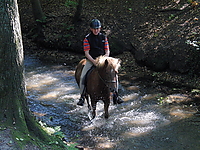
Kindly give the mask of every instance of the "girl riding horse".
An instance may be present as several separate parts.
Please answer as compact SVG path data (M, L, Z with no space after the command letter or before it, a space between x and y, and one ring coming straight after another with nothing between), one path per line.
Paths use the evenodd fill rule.
M85 76L88 71L93 65L96 66L97 64L96 60L95 59L99 56L105 55L103 56L109 56L110 52L109 48L109 44L106 36L105 36L101 33L100 32L101 28L101 24L99 20L97 19L93 19L90 24L90 27L91 33L86 36L83 42L83 45L86 58L87 58L81 74L79 86L80 88L80 92L81 96L77 105L83 106L84 105L85 97L85 84L84 86L85 80ZM118 88L113 92L113 96L115 100L116 98L116 103L121 104L119 103L123 103L123 101L118 95Z

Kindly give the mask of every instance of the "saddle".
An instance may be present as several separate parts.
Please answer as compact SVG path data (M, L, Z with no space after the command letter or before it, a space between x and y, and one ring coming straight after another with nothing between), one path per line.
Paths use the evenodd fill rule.
M85 76L85 79L84 84L86 88L87 82L87 78L96 67L97 66L92 65L94 66L91 66L91 67L87 72Z

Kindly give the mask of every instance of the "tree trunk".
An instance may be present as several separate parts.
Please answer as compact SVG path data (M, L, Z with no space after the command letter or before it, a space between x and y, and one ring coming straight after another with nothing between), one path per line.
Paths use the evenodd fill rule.
M35 20L40 22L44 22L45 20L45 16L43 12L41 7L40 0L30 0L30 1L32 5L32 10Z
M23 51L22 39L20 25L18 9L17 4L17 0L1 0L0 5L0 64L0 118L1 126L10 127L16 130L13 132L23 133L24 136L31 135L39 137L39 138L47 141L49 138L45 132L41 130L39 126L31 115L27 106L27 102L25 96L24 70L23 61L24 60Z
M80 21L80 17L81 15L84 2L84 0L79 0L79 2L77 6L77 8L73 21L73 23L77 23L78 21L79 19Z
M43 41L45 37L42 30L42 27L45 22L46 18L42 10L42 9L41 5L40 0L30 0L30 1L32 5L32 10L34 18L36 22L37 27L36 34L36 42L41 42Z

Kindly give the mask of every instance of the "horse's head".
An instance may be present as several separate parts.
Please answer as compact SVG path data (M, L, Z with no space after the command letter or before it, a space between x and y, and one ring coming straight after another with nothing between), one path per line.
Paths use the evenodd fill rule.
M116 91L118 87L118 75L117 75L119 67L120 67L121 60L117 58L101 56L97 58L97 66L99 74L101 79L104 83L109 89L112 92Z

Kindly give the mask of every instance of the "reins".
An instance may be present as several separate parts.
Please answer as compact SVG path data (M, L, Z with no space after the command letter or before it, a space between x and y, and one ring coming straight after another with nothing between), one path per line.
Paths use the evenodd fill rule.
M117 81L108 81L103 79L99 73L98 69L97 72L97 73L99 77L103 82L106 86L108 88L110 87L106 84L109 83L117 83ZM116 76L116 75L115 74L115 76Z

